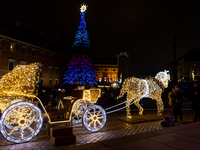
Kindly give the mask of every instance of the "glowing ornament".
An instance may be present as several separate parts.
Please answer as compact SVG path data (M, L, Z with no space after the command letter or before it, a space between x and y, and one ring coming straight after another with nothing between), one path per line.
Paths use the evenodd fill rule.
M123 97L124 94L127 93L126 108L127 114L127 118L131 118L130 109L130 104L133 100L134 102L134 104L138 107L139 111L139 115L142 115L143 113L143 109L139 103L138 99L139 100L142 98L147 97L153 99L157 101L157 115L159 116L163 115L160 113L163 112L164 108L163 102L161 98L161 95L164 89L168 87L168 82L170 79L170 75L167 73L169 72L165 70L158 73L155 77L156 78L143 79L135 78L133 77L129 79L130 78L126 78L123 83L122 88L120 92L120 95L116 98L120 98Z

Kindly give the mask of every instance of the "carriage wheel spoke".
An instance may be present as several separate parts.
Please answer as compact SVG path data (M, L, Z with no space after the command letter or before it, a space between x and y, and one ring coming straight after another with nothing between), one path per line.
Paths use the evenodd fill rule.
M92 120L88 125L90 128L90 125L94 122L93 119Z
M97 109L93 108L94 112L94 116L96 114L96 110Z
M97 121L100 126L102 124L98 119Z
M7 134L10 135L16 130L14 129L16 129L21 125L16 126L16 127L12 129L10 133Z
M26 125L25 125L33 134L34 131L30 126Z
M89 118L86 119L88 120L93 120L93 117L89 117Z
M88 113L91 117L95 116L89 112Z
M103 114L100 118L99 116L98 119L103 119Z
M96 119L93 124L94 124L94 128L96 128Z
M100 114L101 110L99 110L97 114L97 116Z
M24 137L23 133L24 134L23 126L21 126L20 131L21 136L20 136L22 140Z

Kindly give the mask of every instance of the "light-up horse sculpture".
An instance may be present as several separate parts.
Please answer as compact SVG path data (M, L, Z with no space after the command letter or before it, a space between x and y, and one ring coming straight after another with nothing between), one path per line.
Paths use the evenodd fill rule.
M127 93L126 108L127 114L127 118L131 118L130 109L130 105L132 101L138 108L139 110L139 115L142 115L143 113L143 109L141 105L139 103L140 99L146 97L156 100L157 104L157 114L158 116L162 116L162 113L164 109L163 100L162 102L161 96L163 89L168 87L168 82L170 79L170 75L167 73L169 72L165 70L158 73L155 77L156 78L142 79L136 78L134 77L130 78L126 78L123 83L122 88L120 92L120 95L116 98L120 98L123 97L124 94Z

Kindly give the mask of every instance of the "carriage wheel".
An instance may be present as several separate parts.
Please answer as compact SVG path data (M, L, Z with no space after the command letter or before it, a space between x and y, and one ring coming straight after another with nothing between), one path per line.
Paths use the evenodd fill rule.
M35 137L39 132L42 126L43 120L40 109L36 106L33 104L25 102L18 102L20 103L16 103L8 107L4 112L1 117L1 122L2 126L1 131L2 135L9 141L17 143L20 143L28 141ZM12 127L12 128L8 128L10 127Z
M8 121L6 121L5 124L7 128L11 129L15 128L15 124L10 124L10 122ZM13 118L13 116L9 115L9 117L8 115L6 119L9 120L7 119L12 120ZM27 124L29 125L33 122L31 121L27 122ZM27 108L27 111L30 111L30 108ZM16 102L17 100L22 101L22 99L17 99ZM17 130L19 130L19 128L14 129ZM34 119L34 116L33 117ZM25 128L25 127L24 126L24 128Z
M106 115L105 111L101 106L97 105L91 105L93 106L89 106L84 113L83 118L83 125L89 130L93 132L100 130L105 125L106 119Z
M74 103L72 110L72 122L75 123L79 123L83 120L82 119L83 114L87 107L87 102L82 100L82 99L78 100Z

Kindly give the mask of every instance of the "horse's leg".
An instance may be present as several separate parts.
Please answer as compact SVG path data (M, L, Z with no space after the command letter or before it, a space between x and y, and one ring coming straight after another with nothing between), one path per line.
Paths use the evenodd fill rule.
M142 116L143 114L143 108L139 103L139 101L138 101L134 103L136 107L137 106L139 110L139 115Z
M127 101L126 104L127 117L127 118L131 118L132 117L130 111L130 105L128 105L132 102L131 101Z
M160 95L157 100L156 98L157 104L157 114L158 116L162 116L162 113L164 109L163 101L162 100Z

